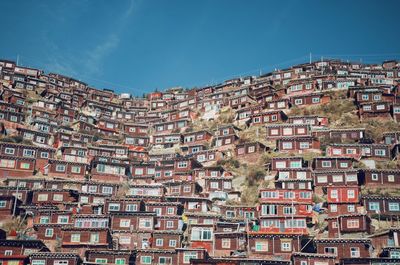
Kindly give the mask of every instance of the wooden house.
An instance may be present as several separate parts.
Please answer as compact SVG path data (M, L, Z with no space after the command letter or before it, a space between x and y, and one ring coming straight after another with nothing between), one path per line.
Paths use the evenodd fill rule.
M275 139L283 137L311 136L311 126L308 124L278 124L274 125L267 125L266 128L266 132L267 139Z
M276 142L276 149L281 152L292 153L292 152L296 153L315 152L321 152L320 149L320 143L318 139L314 137L310 136L306 136L302 137L282 137L277 139Z
M370 239L351 239L340 238L336 239L315 239L314 241L316 248L318 254L327 254L336 255L336 262L343 258L347 257L356 258L366 258L371 256L372 245Z
M363 195L361 199L363 205L366 211L371 215L377 215L382 218L390 218L394 216L400 216L400 197L395 196L373 195Z
M327 218L328 224L328 234L330 238L336 238L348 234L360 233L369 234L371 233L371 220L367 215L363 214L353 214L349 215L339 215L335 217L331 217Z

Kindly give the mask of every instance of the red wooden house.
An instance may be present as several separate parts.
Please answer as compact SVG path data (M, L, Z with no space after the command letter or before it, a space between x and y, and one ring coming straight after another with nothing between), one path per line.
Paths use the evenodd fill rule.
M324 117L316 115L304 115L300 116L289 116L287 122L293 124L308 124L314 126L326 126L329 124L328 119L327 117Z
M361 158L367 158L381 160L386 160L391 158L391 146L383 144L331 144L327 146L326 153L327 156L340 157L348 157L353 158L358 160Z
M247 123L248 126L252 126L266 124L277 123L281 123L286 121L287 120L287 116L286 115L283 111L279 110L273 110L271 111L267 111L256 114L251 115L250 118Z
M392 169L362 169L361 172L361 176L362 182L360 183L367 187L374 188L382 187L391 188L395 188L399 186L400 184L400 170Z
M310 136L311 134L311 126L307 124L278 124L274 125L267 125L266 128L267 135L267 139L274 139L284 137L306 136Z
M343 258L349 257L352 258L366 258L371 256L372 245L370 239L350 239L340 238L338 239L315 239L314 242L316 246L317 252L319 254L327 254L336 255L336 262Z
M289 260L292 252L299 252L301 249L301 245L302 235L290 234L284 234L280 233L272 234L250 231L252 232L248 232L248 242L250 254L252 256L261 256L265 259L272 259Z
M328 187L327 188L327 202L330 203L358 203L360 200L359 196L360 188L359 186L336 186L332 187L330 186Z
M291 157L276 157L272 158L271 165L271 170L276 171L276 170L289 169L296 169L306 167L306 163L303 158L304 157L289 156Z
M317 152L321 152L320 149L320 143L318 139L314 137L310 136L305 136L303 137L286 137L278 138L276 141L276 149L280 151L281 152L292 153Z
M330 238L335 238L340 237L347 234L361 233L370 234L371 232L371 220L367 215L363 214L352 214L350 215L341 215L334 217L330 217L326 219L328 222L328 234Z
M321 93L311 93L291 96L290 99L292 106L300 107L307 106L322 104L326 104L326 103L330 102L330 96L326 94L319 92Z
M379 102L363 103L359 104L358 111L358 112L360 119L375 118L383 118L390 119L391 117L391 108L392 102L381 101Z
M396 196L371 195L364 195L361 199L363 205L366 211L371 215L378 215L379 217L386 218L390 217L399 216L400 214L400 197Z
M67 178L71 178L75 179L84 180L87 170L88 164L86 163L74 162L61 160L57 160L49 159L49 163L45 168L45 175L51 176L52 177Z

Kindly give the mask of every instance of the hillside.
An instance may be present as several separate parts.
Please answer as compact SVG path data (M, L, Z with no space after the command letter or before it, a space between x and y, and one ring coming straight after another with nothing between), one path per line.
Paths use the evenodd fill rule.
M397 262L400 203L400 166L399 161L400 121L400 62L388 61L377 64L365 64L331 60L305 63L258 76L239 77L214 85L198 88L173 88L145 93L141 98L107 89L98 89L72 77L21 66L12 61L0 60L0 234L0 252L8 247L37 249L26 256L40 265L43 258L73 259L75 263L144 264L224 264L270 260L272 264L309 264L302 261L311 260L331 265L352 258L390 258Z

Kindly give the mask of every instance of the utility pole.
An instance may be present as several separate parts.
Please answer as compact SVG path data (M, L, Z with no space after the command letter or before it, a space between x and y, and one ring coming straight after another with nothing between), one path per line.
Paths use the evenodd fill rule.
M19 54L17 54L17 58L16 63L17 67L19 64Z
M16 193L14 197L13 213L14 218L16 216L15 212L16 214L16 209L17 203L19 192L19 180L17 180L17 186Z
M311 65L312 61L312 53L310 51L309 58L309 62Z

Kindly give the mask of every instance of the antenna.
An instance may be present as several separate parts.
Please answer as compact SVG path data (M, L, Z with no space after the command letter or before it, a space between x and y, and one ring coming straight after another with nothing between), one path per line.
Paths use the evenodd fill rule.
M17 54L17 58L16 63L17 67L19 64L19 54Z
M309 58L309 62L311 65L312 61L312 53L310 51Z

